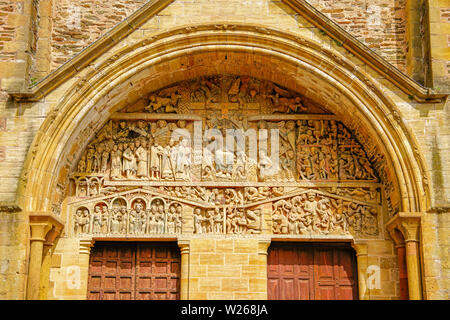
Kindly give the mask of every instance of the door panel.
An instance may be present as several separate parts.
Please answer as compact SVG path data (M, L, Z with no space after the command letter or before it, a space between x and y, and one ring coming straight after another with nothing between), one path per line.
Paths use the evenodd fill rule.
M88 293L88 300L132 300L137 299L141 300L158 299L179 299L180 259L179 251L177 246L169 243L116 243L98 242L92 250L89 270Z
M355 256L351 248L343 246L335 246L327 244L275 243L269 248L268 265L268 295L269 299L280 300L333 300L342 299L349 300L358 298L356 265Z

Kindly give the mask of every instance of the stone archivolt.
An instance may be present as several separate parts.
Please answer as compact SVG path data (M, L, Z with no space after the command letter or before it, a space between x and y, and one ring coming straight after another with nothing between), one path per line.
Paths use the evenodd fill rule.
M185 81L153 93L113 115L90 142L79 160L72 175L75 199L71 206L74 234L118 235L177 234L183 233L246 234L270 233L295 235L318 234L322 235L335 234L369 237L378 236L379 210L381 199L379 172L384 172L385 158L372 149L366 152L349 129L325 109L295 93L270 82L248 77L221 75ZM239 151L237 136L232 137L233 150L217 147L218 139L212 132L221 134L225 138L229 129L244 133L245 147ZM149 197L147 193L137 201L124 198L111 199L125 192L129 198L136 188L140 190L158 190ZM251 143L258 146L258 153L253 157L249 155ZM272 144L272 135L278 135L278 155ZM184 231L188 215L191 225ZM201 136L196 135L195 129L201 128ZM395 212L387 198L388 208ZM268 213L267 202L273 206ZM195 148L195 143L200 143L200 148ZM109 199L96 203L100 198Z

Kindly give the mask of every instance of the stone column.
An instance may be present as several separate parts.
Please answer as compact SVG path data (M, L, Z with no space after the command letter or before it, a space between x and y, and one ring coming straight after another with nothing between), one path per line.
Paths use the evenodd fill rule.
M80 286L79 291L87 295L87 289L89 276L89 266L91 249L94 245L94 241L89 238L84 239L80 239L79 244L79 256L80 278ZM85 297L87 300L87 296Z
M362 242L354 243L353 241L352 246L356 252L357 262L358 285L359 295L359 300L369 300L369 294L367 286L367 279L366 279L368 264L368 247L367 243Z
M180 248L181 259L180 282L180 300L189 300L189 285L190 255L190 240L178 240L178 245Z
M399 273L400 291L400 300L409 300L408 289L408 279L407 275L406 262L405 243L404 238L402 234L399 230L395 229L389 230L390 234L394 241L397 252L398 262Z
M397 250L398 259L399 271L400 293L400 299L403 300L407 300L409 299L408 288L408 279L406 263L405 259L406 259L405 245L404 243L395 246Z
M43 255L41 268L40 281L39 300L47 300L48 288L50 272L51 261L54 248L55 240L59 234L54 227L49 231L46 241L43 244Z
M266 288L265 295L266 296L262 298L267 300L268 296L267 287L267 272L268 260L267 262L268 256L268 249L271 243L271 239L262 239L258 241L258 245L259 265L265 270L264 273L264 278L266 282L265 287Z
M29 264L27 288L26 299L29 300L35 300L39 299L41 279L41 270L42 266L44 242L46 242L46 238L49 232L53 227L58 234L62 231L63 224L50 215L30 215L30 230L31 234L30 239L30 247Z
M399 259L404 253L406 256L406 270L408 282L408 291L410 300L422 300L422 283L420 267L419 241L420 237L420 224L422 213L410 213L400 212L386 224L388 232L389 231L395 242L399 244ZM403 236L405 247L406 248L402 249L402 239L399 239L399 233L400 231ZM399 264L399 269L405 266Z
M422 300L422 290L420 270L419 255L419 221L410 220L402 222L400 228L403 234L405 239L406 255L406 262L408 282L408 288L409 296L410 300Z

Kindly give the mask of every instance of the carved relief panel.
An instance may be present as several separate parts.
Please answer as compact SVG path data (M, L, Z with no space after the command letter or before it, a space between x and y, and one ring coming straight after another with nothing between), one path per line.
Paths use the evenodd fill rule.
M350 235L356 237L379 237L380 211L384 200L391 212L399 209L389 201L389 186L379 177L385 165L385 158L373 149L367 152L351 130L328 111L295 93L267 81L245 77L227 76L214 76L184 82L152 93L112 116L93 138L86 142L86 146L73 170L72 179L75 186L70 206L73 235L79 236L88 234L105 237L192 234L217 234L232 235L273 234L294 236L327 235Z
M90 196L99 194L102 187L113 181L125 184L129 181L224 181L236 182L243 181L266 182L327 181L379 181L376 172L362 147L339 121L333 120L263 121L251 121L245 120L248 127L245 131L242 119L237 128L227 121L216 123L207 122L199 132L204 132L205 142L199 146L201 162L194 163L194 121L181 120L169 122L164 120L152 121L139 120L135 121L112 120L102 130L113 129L110 133L101 132L88 147L78 163L74 177L77 181L77 196ZM215 134L222 132L229 132L254 134L255 140L247 139L249 143L254 142L259 151L253 159L247 155L249 147L238 151L219 148L215 142L215 136L208 136L208 131L216 130ZM278 154L274 154L270 144L271 136L263 141L256 139L269 131L273 135L278 134ZM231 145L235 149L239 139L236 135Z

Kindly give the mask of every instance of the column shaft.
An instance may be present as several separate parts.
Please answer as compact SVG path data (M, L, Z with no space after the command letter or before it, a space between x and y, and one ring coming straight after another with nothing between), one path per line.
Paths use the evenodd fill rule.
M409 299L408 288L408 279L406 261L406 253L405 246L404 244L402 245L398 245L397 247L398 263L399 269L400 295L400 299L403 300L407 300Z
M410 300L422 300L420 271L418 263L419 259L418 254L418 241L410 241L406 240L406 259L408 282L408 286L409 296Z
M30 250L29 271L28 275L27 292L26 296L27 300L35 300L39 299L40 276L41 270L42 261L43 245L44 239L35 239L31 241Z
M367 300L369 299L369 295L367 293L367 281L366 277L368 265L368 259L367 261L368 255L366 254L357 254L357 265L358 279L358 283L359 299L362 300Z
M268 257L268 250L270 246L271 242L271 239L262 239L264 240L259 240L258 247L258 256L259 264L265 271L264 278L266 282L265 287L266 288L265 293L265 297L262 299L268 299L267 281L268 277L267 277Z
M182 240L177 243L180 248L181 259L180 290L180 300L189 300L189 287L190 253L190 245L189 241L184 241Z
M47 300L48 286L49 283L50 269L52 253L52 244L45 243L43 247L43 255L41 267L40 282L39 299L42 300Z

